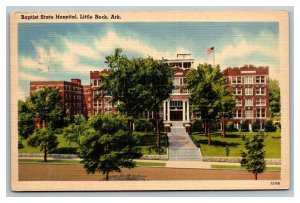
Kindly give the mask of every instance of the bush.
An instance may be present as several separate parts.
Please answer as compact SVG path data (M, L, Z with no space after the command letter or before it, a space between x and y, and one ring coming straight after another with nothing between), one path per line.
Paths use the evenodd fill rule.
M253 120L251 125L252 129L253 132L257 132L260 131L260 123L258 119L254 119L256 120Z
M20 149L24 148L24 146L22 142L23 141L19 139L18 142L18 149Z
M276 126L274 125L272 120L270 120L266 122L264 127L266 132L275 132L276 130Z
M226 130L230 132L234 132L238 130L234 127L234 123L232 122L228 122L226 125Z
M249 131L249 127L248 120L242 120L240 126L241 124L241 131L244 132L248 132Z
M135 126L135 130L138 131L153 131L153 126L151 122L147 119L142 118L140 119L136 119L134 122Z
M200 132L198 131L203 131L202 124L201 120L196 119L196 120L193 121L191 125L191 131L195 131Z

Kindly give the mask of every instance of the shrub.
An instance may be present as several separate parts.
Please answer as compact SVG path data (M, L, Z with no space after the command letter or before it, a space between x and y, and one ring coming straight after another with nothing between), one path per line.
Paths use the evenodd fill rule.
M137 119L134 121L135 125L135 130L138 131L151 131L153 130L153 126L151 122L147 119L141 118L142 119Z
M234 127L234 123L232 122L228 122L226 125L226 130L230 132L234 132L238 130Z
M24 146L21 139L19 139L18 142L18 149L20 149L24 148Z
M200 132L198 131L203 131L202 124L201 120L197 119L193 121L191 127L191 131L195 131Z
M264 127L266 132L275 132L276 130L276 126L274 125L272 120L268 120L265 124L265 126Z
M241 123L241 131L244 132L248 132L249 131L249 127L248 120L242 120Z
M253 132L257 132L260 131L260 123L258 119L254 119L256 120L253 120L251 125L252 129Z

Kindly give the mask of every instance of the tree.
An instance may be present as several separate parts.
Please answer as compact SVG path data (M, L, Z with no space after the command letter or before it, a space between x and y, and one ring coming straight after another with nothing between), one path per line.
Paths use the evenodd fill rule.
M256 120L253 120L251 126L253 127L251 127L253 132L257 132L260 131L260 123L258 119L254 119Z
M280 91L279 82L278 80L274 80L270 79L269 84L269 96L271 112L272 116L275 113L280 113L281 104L280 101Z
M53 89L49 88L45 88L45 89L40 90L35 93L29 97L28 102L28 108L30 112L34 114L35 118L35 119L39 120L40 126L44 127L45 125L53 127L51 128L56 128L61 127L64 122L63 121L63 116L62 99L60 94L57 88Z
M30 135L33 133L35 128L34 123L34 114L33 112L29 110L28 104L28 100L27 98L25 102L20 100L18 102L18 133L21 137L26 139Z
M227 131L234 132L238 130L234 127L234 123L232 122L228 122L226 125L226 126Z
M28 141L28 145L32 147L40 147L40 150L44 152L44 161L47 162L47 154L53 150L57 148L58 144L57 137L55 134L55 131L50 127L45 127L41 128L36 128L33 134L29 136Z
M275 132L276 130L276 126L274 125L272 120L268 120L264 125L265 132Z
M265 152L263 149L265 145L264 144L264 133L260 133L255 135L250 139L244 135L242 138L243 141L245 146L246 152L242 151L241 154L242 158L240 163L241 163L242 168L243 167L249 172L253 173L255 176L255 180L257 180L257 178L258 174L264 172L266 168L265 159L264 161L265 156Z
M79 144L79 138L84 132L88 127L86 124L87 124L86 118L81 114L78 114L74 116L74 122L68 126L64 128L63 132L63 136L70 142L74 142L78 144Z
M225 78L221 71L219 66L213 67L208 64L199 64L197 69L192 69L188 72L187 77L187 87L190 93L190 101L193 107L193 110L196 110L201 116L201 118L204 122L204 126L205 134L208 138L208 145L210 145L211 139L210 132L210 128L211 122L215 120L221 111L224 118L226 113L227 114L231 108L231 105L235 105L235 101L232 103L232 98L230 90L226 90L224 86L225 84ZM227 104L229 108L226 107Z
M240 128L242 132L248 132L249 130L249 125L248 120L244 119L245 120L241 120L240 126L241 124Z
M113 98L113 102L120 101L120 104L118 110L123 113L129 118L131 117L136 118L140 117L144 111L154 111L156 120L157 146L160 149L159 115L159 111L161 108L162 102L168 98L173 88L173 71L169 66L162 61L157 61L150 57L146 58L136 58L128 59L126 55L121 55L123 49L116 49L114 54L106 57L106 62L113 72L109 76L102 77L103 83L102 88L111 93Z
M218 94L218 100L220 107L219 106L220 112L219 110L218 116L221 117L222 123L222 137L224 138L226 135L226 124L225 120L226 118L230 118L232 117L232 113L236 107L236 103L235 98L233 94L233 91L227 87L225 77L224 77L218 81L220 82L215 84L216 89L215 90Z
M83 134L79 135L79 154L82 159L81 163L83 163L85 168L88 173L92 173L99 172L106 175L106 180L109 181L109 174L112 172L121 172L121 167L130 168L135 167L135 163L132 159L140 158L142 155L139 148L137 146L137 140L133 137L129 131L127 124L127 119L123 116L119 115L107 114L102 115L104 116L97 115L91 116L87 122L88 128L85 129Z

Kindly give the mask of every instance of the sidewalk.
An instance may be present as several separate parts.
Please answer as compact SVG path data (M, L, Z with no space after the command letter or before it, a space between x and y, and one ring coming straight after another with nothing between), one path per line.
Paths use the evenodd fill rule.
M241 164L239 163L218 162L213 162L193 161L183 161L163 160L147 160L135 159L134 161L138 162L142 162L161 163L166 163L166 168L177 168L196 169L212 169L211 166L212 165L238 166ZM19 159L36 159L34 160L41 159L42 161L43 157L39 157L35 156L30 157L26 156L28 157L19 157ZM55 159L52 157L48 157L48 160L80 160L79 158L65 159ZM266 165L268 166L272 166L279 167L282 165Z

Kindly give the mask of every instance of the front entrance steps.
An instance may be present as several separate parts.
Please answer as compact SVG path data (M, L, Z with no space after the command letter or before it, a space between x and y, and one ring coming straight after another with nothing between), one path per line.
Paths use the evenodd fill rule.
M181 121L175 121L177 122L172 121L171 133L168 133L169 145L169 160L173 160L174 161L178 160L183 161L201 161L201 157L199 148L197 148L189 136L186 132L185 128L183 126L183 122Z

